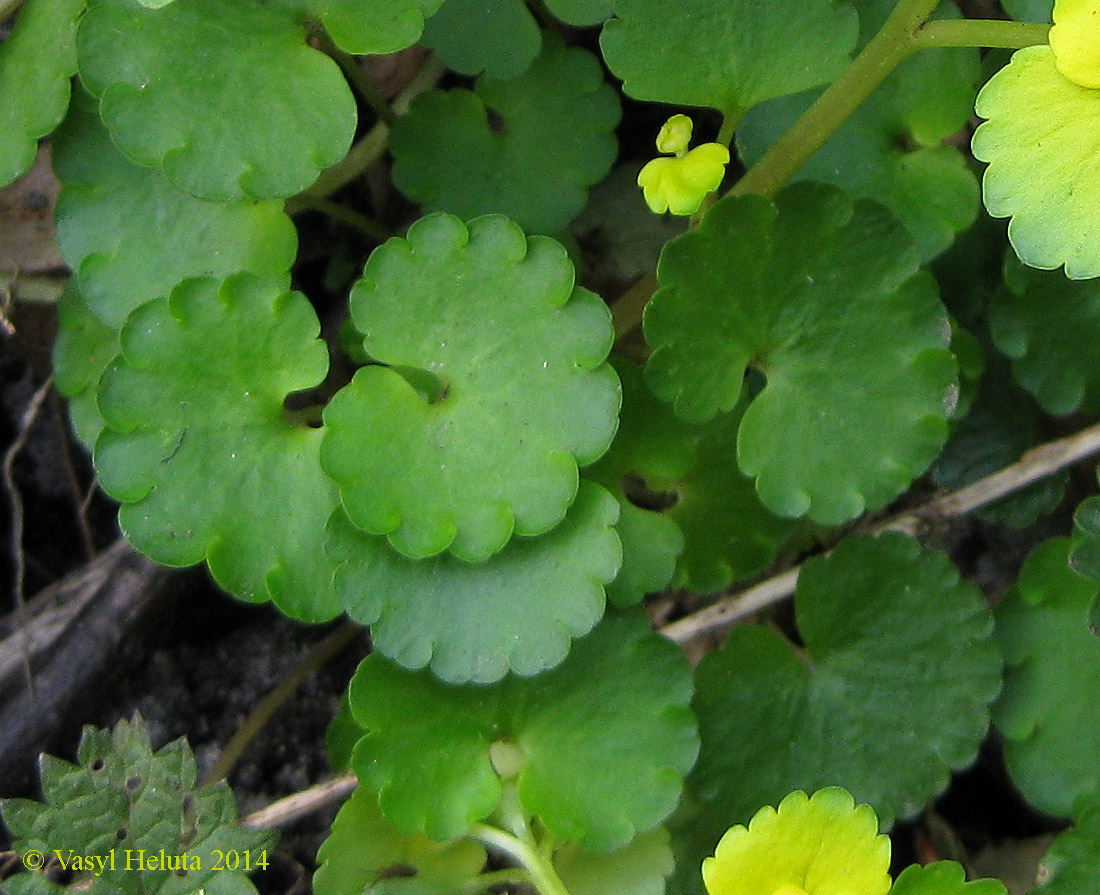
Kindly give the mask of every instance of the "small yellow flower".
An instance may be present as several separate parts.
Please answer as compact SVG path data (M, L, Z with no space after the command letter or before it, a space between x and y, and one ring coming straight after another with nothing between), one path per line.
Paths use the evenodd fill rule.
M890 839L878 833L878 819L869 805L856 806L849 792L834 786L815 792L811 798L799 790L784 798L777 810L768 805L757 812L747 827L733 826L720 840L714 856L703 860L702 872L708 895L886 895L890 888Z
M657 150L676 157L653 159L642 168L637 180L649 209L659 214L667 210L676 215L689 215L697 211L706 195L717 188L721 182L730 157L728 148L718 143L706 143L688 151L693 125L689 116L678 114L669 119L661 129L656 141Z
M1053 26L1049 35L1050 46L1054 54L1056 67L1063 76L1079 86L1092 89L1100 88L1100 0L1056 0L1053 10Z

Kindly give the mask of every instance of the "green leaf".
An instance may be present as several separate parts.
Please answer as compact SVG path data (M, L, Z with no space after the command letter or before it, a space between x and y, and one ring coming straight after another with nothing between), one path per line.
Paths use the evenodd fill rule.
M990 350L990 367L983 377L975 400L967 415L955 424L950 438L931 471L933 480L940 486L950 490L960 489L1017 461L1024 453L1042 441L1038 408L1027 394L1012 380L1005 360ZM1052 511L1062 500L1068 476L1064 472L1038 481L1025 488L975 511L974 515L988 522L1023 528Z
M794 180L813 180L831 183L857 196L875 199L889 208L915 238L926 261L949 247L956 233L973 223L980 205L977 181L960 152L943 142L966 125L972 113L980 67L977 49L955 48L919 52L902 63L854 112L827 143L796 173ZM747 166L755 163L820 95L820 90L763 103L748 115L737 131L737 147ZM896 6L896 0L876 0L859 4L864 40L869 40ZM942 5L940 18L959 18L959 12L952 2Z
M1051 414L1064 415L1080 410L1091 414L1100 409L1100 378L1095 349L1100 335L1100 280L1069 281L1060 271L1035 271L1017 264L1014 260L1006 265L1005 288L994 293L990 308L990 327L997 348L1011 359L1013 372L1020 383Z
M121 334L121 355L104 374L99 387L99 405L108 426L97 442L95 460L103 489L122 502L119 522L129 541L156 561L176 567L207 560L215 580L238 598L250 601L273 600L285 613L307 621L324 621L341 611L331 581L333 569L323 550L325 523L339 501L335 485L323 475L318 461L322 431L292 422L283 407L287 394L316 386L326 374L328 355L315 313L303 296L246 273L225 280L199 279L185 281L166 299L150 302L131 314Z
M1100 92L1075 85L1058 71L1049 45L1025 47L980 90L975 109L986 120L973 135L972 148L975 157L989 164L983 179L983 198L991 216L1012 218L1007 233L1014 249L1025 265L1052 270L1065 264L1066 276L1076 280L1100 276L1100 221L1094 211L1100 201L1100 183L1092 162L1100 136Z
M677 803L684 775L694 760L697 748L696 726L688 708L691 686L685 658L671 642L651 633L645 613L611 614L588 636L576 642L564 664L533 679L509 677L493 687L445 685L426 672L410 673L389 664L378 655L368 656L354 675L349 699L357 721L369 732L358 745L352 762L364 787L379 793L382 812L397 829L444 840L460 835L497 808L502 785L490 758L494 743L517 747L523 762L516 782L523 811L536 816L558 840L577 842L588 851L609 851L626 845L636 835L660 824Z
M53 364L55 385L59 393L68 399L70 420L76 435L91 453L105 424L96 401L96 388L102 373L119 352L119 332L107 326L88 307L76 284L76 277L68 280L58 304L58 332L53 349Z
M82 81L101 101L100 112L113 140L136 164L162 167L167 178L186 192L208 199L228 200L245 195L259 199L286 198L310 186L322 169L340 160L348 150L356 123L355 101L335 62L306 45L304 27L285 6L249 0L228 5L218 0L190 0L153 10L142 7L136 0L92 0L78 33L78 60Z
M476 842L466 839L444 844L436 843L421 836L403 834L394 829L380 813L375 796L363 787L358 787L343 805L332 824L331 832L317 852L318 867L313 877L313 892L317 895L361 895L365 892L375 892L376 885L390 878L412 879L450 891L460 890L480 873L487 860L485 849Z
M1002 0L1002 5L1007 13L1015 20L1046 24L1052 21L1053 0Z
M744 823L761 805L777 803L787 792L840 784L859 801L871 804L887 828L896 817L910 817L946 787L950 771L966 767L974 758L989 725L989 706L1000 686L1000 655L992 636L992 616L981 594L941 555L898 533L874 537L858 535L845 538L830 555L805 562L794 599L798 631L805 648L798 648L774 631L763 627L735 627L722 650L705 657L697 669L694 707L701 726L702 746L699 762L689 782L691 789L729 823Z
M615 577L621 562L621 548L613 527L619 510L611 496L594 484L582 483L578 497L562 523L539 538L515 538L487 563L471 564L446 555L418 561L409 560L392 550L384 539L363 533L338 512L330 523L328 553L338 564L335 586L351 619L371 627L373 648L406 668L417 669L429 665L437 677L452 683L492 683L510 671L531 676L559 664L569 651L572 638L587 634L603 615L605 605L604 586Z
M1069 564L1072 569L1086 577L1100 582L1100 497L1094 496L1086 499L1079 504L1074 515L1074 540L1069 556Z
M484 74L495 79L509 79L522 75L539 54L542 44L542 34L534 18L522 0L499 0L489 5L482 0L447 0L426 23L422 43L434 51L449 68L470 76Z
M572 843L563 847L554 854L554 864L570 895L665 895L665 878L674 870L674 861L667 830L661 826L651 831L638 835L626 847L607 854L590 854Z
M324 745L330 767L335 774L341 774L350 769L351 756L355 745L364 732L355 721L345 692L341 697L337 711L326 729Z
M71 889L36 883L37 874L5 879L6 891L14 893L84 891L94 895L200 895L206 893L257 893L244 873L226 869L217 852L236 851L248 855L253 868L274 844L272 832L238 826L234 797L224 783L197 788L195 763L188 744L182 738L154 753L141 716L119 722L111 732L85 727L78 753L78 766L44 754L41 761L44 804L18 799L3 802L3 819L15 837L14 849L22 855L32 850L61 857L75 865ZM186 860L168 869L159 859L161 850L174 859L186 855ZM72 857L81 856L83 866L77 867Z
M704 421L742 401L748 370L764 375L763 389L748 403L737 437L737 463L745 474L755 478L760 499L773 513L834 525L881 506L902 492L935 459L947 436L946 418L957 394L954 361L947 346L949 326L932 277L919 269L919 256L908 234L882 207L821 184L797 184L781 192L775 204L758 196L731 197L714 204L698 229L667 244L657 271L661 286L646 309L645 334L653 350L646 372L651 387L685 419Z
M1096 881L1100 876L1100 799L1093 796L1076 803L1073 813L1074 826L1059 835L1041 862L1041 867L1045 869L1046 881L1030 895L1092 895L1096 887Z
M579 26L589 26L599 24L611 16L613 9L613 0L544 0L547 8L554 16L570 25Z
M681 0L672 16L665 0L615 0L615 16L604 25L600 43L608 66L624 83L624 92L639 100L712 107L734 119L766 99L802 91L829 82L843 71L858 37L858 17L849 3L832 0L802 0L795 15L789 4L752 2L748 0Z
M1100 751L1100 722L1089 708L1088 695L1100 689L1100 640L1090 631L1089 612L1100 585L1070 570L1068 562L1072 541L1059 537L1036 547L1023 566L1017 586L997 608L997 637L1004 651L1006 666L1004 691L994 710L993 720L1004 738L1004 753L1011 778L1028 802L1048 813L1061 816L1069 815L1077 798L1100 790L1100 770L1094 758Z
M239 199L227 202L213 202L194 198L173 186L158 169L138 167L119 152L96 115L91 98L81 92L54 140L53 167L64 184L56 208L59 246L65 259L78 273L81 292L88 306L111 328L119 330L129 313L144 302L164 296L181 281L192 276L224 277L245 269L262 276L286 276L297 252L297 232L279 203Z
M280 0L285 5L298 8L305 14L319 17L335 43L345 52L355 55L382 54L394 53L417 42L423 31L426 17L432 15L444 0L349 0Z
M702 592L715 592L761 571L774 560L779 550L798 531L799 523L777 517L764 506L751 480L739 470L736 463L738 430L744 410L739 407L730 412L718 415L704 427L697 440L698 462L676 485L677 502L669 511L669 516L678 523L684 534L685 548L679 562L675 581L678 585Z
M384 365L361 368L324 410L328 431L321 455L325 470L339 483L345 508L354 524L375 534L386 534L398 551L417 559L448 550L466 561L481 562L501 549L513 534L539 535L558 525L576 494L579 466L593 462L607 449L615 430L620 394L617 376L604 361L614 338L608 310L596 295L574 285L574 270L563 247L546 237L526 238L515 224L500 216L483 217L466 225L450 215L436 214L416 222L404 239L393 239L374 251L351 295L352 314L367 352Z
M78 21L85 8L86 0L26 0L10 36L0 46L0 187L10 184L29 169L35 157L38 139L50 133L63 119L70 97L70 79L76 71L75 39Z
M955 861L940 861L925 866L913 865L906 868L896 879L889 895L1007 895L1007 891L1003 883L994 879L984 879L967 882L964 868Z
M597 58L581 48L568 48L548 35L541 55L522 76L506 81L479 78L473 90L432 91L418 98L392 129L390 147L394 157L393 178L399 189L429 212L443 209L466 219L488 213L505 213L530 233L559 233L585 206L588 188L606 177L618 151L614 131L621 113L617 94L605 82Z

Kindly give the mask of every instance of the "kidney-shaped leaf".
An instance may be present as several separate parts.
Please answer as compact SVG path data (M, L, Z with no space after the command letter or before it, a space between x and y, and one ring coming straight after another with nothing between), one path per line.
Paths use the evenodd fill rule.
M1100 875L1100 797L1092 796L1080 800L1074 807L1073 814L1074 826L1059 835L1041 860L1041 867L1045 870L1046 882L1039 888L1029 895L1093 895Z
M910 865L899 875L890 891L890 895L1008 895L1004 883L994 879L983 879L967 882L964 868L955 861L941 861L926 865Z
M762 374L767 382L747 406L738 435L737 465L755 480L760 499L773 512L833 525L887 503L929 465L944 444L956 381L946 314L931 275L918 271L919 256L910 236L883 207L865 200L853 201L833 187L805 182L786 189L774 203L758 196L730 197L712 206L699 229L671 241L663 252L657 274L661 285L645 312L645 334L653 350L646 372L649 384L686 419L703 421L739 403L750 368Z
M607 175L618 151L614 131L621 113L616 93L605 83L598 60L583 48L568 48L547 35L541 55L522 76L506 80L478 79L473 92L461 88L424 94L396 124L389 140L394 157L393 179L402 192L423 205L425 211L447 211L466 218L489 213L506 214L531 233L557 234L584 208L588 189Z
M118 330L133 309L151 299L166 296L181 280L195 276L223 277L245 270L261 275L286 275L297 253L297 234L279 202L257 202L247 199L218 202L197 199L172 185L159 169L138 167L119 152L100 121L87 94L79 92L64 124L54 137L53 166L63 185L56 211L58 242L66 262L78 272L82 295L92 311L107 325Z
M753 0L680 0L672 12L666 0L615 0L613 17L604 26L600 43L609 69L624 81L624 92L640 100L711 107L735 118L765 99L798 92L826 83L841 73L858 38L858 17L849 3L836 0L802 0L794 11L788 4Z
M426 18L439 8L443 0L279 0L285 5L293 7L305 14L320 18L333 41L347 53L358 55L394 53L417 42L421 36Z
M238 598L251 601L271 599L286 613L311 622L331 618L341 611L332 584L332 566L323 549L325 524L339 501L335 486L323 473L318 459L322 431L291 421L283 407L288 393L316 386L325 375L329 358L316 315L303 296L251 275L239 274L221 283L212 279L185 280L170 297L145 304L131 315L121 334L121 354L100 380L99 404L108 426L96 444L95 462L103 489L123 503L118 516L124 533L135 546L163 565L185 566L207 559L215 580Z
M352 314L367 353L385 365L363 367L325 408L327 434L321 455L325 469L340 485L344 505L352 521L368 532L387 535L398 551L417 559L447 550L468 561L483 561L502 548L512 534L539 535L558 525L576 494L579 465L591 463L607 449L615 430L620 399L618 379L605 360L614 337L608 309L595 295L574 285L574 270L563 247L546 237L526 238L517 225L500 216L488 216L466 225L451 215L435 214L415 223L404 239L393 239L374 251L352 293Z
M1064 265L1067 277L1080 279L1100 276L1100 220L1094 212L1100 201L1100 183L1095 162L1100 149L1100 90L1079 87L1057 71L1053 51L1046 45L1017 50L1009 64L990 79L977 97L976 112L988 120L977 128L971 145L975 156L988 164L983 181L983 196L990 215L1010 218L1008 237L1021 260L1034 268L1053 269Z
M578 497L562 523L538 538L516 538L485 563L471 564L447 555L412 561L394 551L384 539L360 531L338 512L330 522L329 553L339 565L335 584L350 618L370 626L373 647L406 668L417 669L429 664L437 676L451 683L490 683L510 672L532 676L563 661L573 638L587 634L603 615L605 604L604 586L616 576L621 560L621 549L613 527L619 511L611 496L594 484L582 483Z
M1100 718L1091 710L1100 687L1100 640L1090 629L1090 609L1100 587L1097 582L1076 573L1068 566L1072 541L1061 537L1041 544L1026 560L1016 587L997 608L997 637L1004 651L1006 666L1004 691L994 710L993 720L1004 737L1005 758L1014 783L1029 802L1050 814L1068 816L1079 796L1100 792L1100 767L1095 760L1100 751Z
M481 872L488 858L481 844L469 839L443 844L433 842L421 836L403 834L393 828L379 811L375 794L360 786L344 804L333 821L330 834L317 851L318 868L313 877L313 895L361 895L383 880L396 876L406 879L412 878L453 891L460 890Z
M704 744L689 787L731 821L742 822L763 804L773 804L791 790L840 785L874 808L886 828L897 818L913 815L948 784L949 772L971 763L989 726L989 707L1001 684L1001 657L992 636L993 618L979 591L963 580L947 558L898 533L851 537L843 541L830 556L809 560L802 569L795 599L798 630L806 647L799 649L772 630L758 627L735 628L721 650L706 657L697 669L695 707Z
M27 0L11 34L0 46L0 154L0 187L6 186L27 171L35 158L38 139L50 133L63 118L70 96L70 81L77 68L75 46L77 23L87 0Z
M306 44L304 28L291 10L277 4L246 0L230 4L217 0L189 0L150 10L134 0L92 0L78 32L78 62L82 81L101 101L101 116L122 152L141 165L161 166L169 179L183 190L208 199L230 199L245 195L260 199L289 197L310 185L322 169L340 160L349 148L356 121L355 101L336 63Z
M490 815L497 808L502 788L491 758L491 749L508 746L519 756L518 795L525 813L536 815L559 840L576 842L590 851L608 851L626 845L636 833L654 828L677 805L683 776L693 763L698 745L696 727L688 707L691 689L689 669L678 647L651 632L644 612L608 615L589 636L577 641L563 665L535 678L509 677L492 687L445 685L426 672L409 673L372 654L361 664L350 686L350 705L357 721L368 731L355 750L353 764L364 787L378 793L383 814L396 828L442 841L467 832L471 824Z

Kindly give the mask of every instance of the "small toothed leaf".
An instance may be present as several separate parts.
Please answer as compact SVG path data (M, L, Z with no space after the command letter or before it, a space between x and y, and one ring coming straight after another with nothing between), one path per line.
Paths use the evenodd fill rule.
M997 879L981 879L967 882L965 869L955 861L941 861L926 865L910 865L896 879L889 895L1008 895L1005 885Z
M11 36L0 45L0 187L8 185L27 171L35 158L38 139L50 133L62 120L70 99L70 81L77 68L75 47L77 24L88 0L25 0Z
M1058 72L1050 46L1031 46L1014 53L1011 62L989 80L976 99L976 113L987 120L976 129L971 146L975 156L989 165L983 177L983 199L991 216L1012 218L1007 233L1014 249L1024 264L1045 270L1064 266L1067 277L1081 279L1100 276L1100 221L1094 213L1100 199L1100 185L1093 162L1100 142L1100 90L1079 87Z
M316 386L325 375L329 358L316 315L302 295L285 291L279 284L242 273L223 282L202 278L183 282L169 298L150 302L131 314L121 336L121 354L100 380L99 405L108 426L96 444L95 462L103 489L122 502L120 524L129 541L156 561L176 567L207 560L214 578L238 598L254 602L272 599L285 613L309 621L327 620L341 611L331 582L333 568L323 549L325 524L339 502L335 485L322 473L319 461L321 430L293 423L283 408L289 393Z
M694 761L697 745L695 723L687 707L691 686L685 658L674 644L652 633L644 613L610 614L590 635L576 642L564 664L533 679L510 677L491 687L445 685L425 672L407 673L374 654L362 662L350 686L350 702L357 721L368 731L357 747L352 761L364 788L378 793L383 814L397 829L443 841L466 832L472 823L489 816L498 806L502 788L490 756L494 744L507 745L520 760L516 789L524 812L535 815L558 840L576 842L589 851L609 851L626 845L637 834L653 828L669 814L678 800L683 776Z
M197 199L173 186L158 169L139 167L120 154L94 111L94 100L82 92L75 99L65 123L54 138L53 167L63 184L56 211L58 242L65 260L78 272L81 292L89 308L109 327L118 330L132 310L147 301L167 295L181 280L194 276L223 277L244 270L265 276L286 276L297 252L297 234L281 203L239 199L222 203Z
M717 4L711 0L680 0L673 16L664 0L615 0L613 17L604 25L600 45L609 69L624 82L623 91L636 99L684 105L708 106L734 118L768 98L799 92L826 83L841 73L857 40L858 19L850 3L833 0L803 0L794 16L786 4L731 0Z
M333 41L345 52L355 55L384 54L394 53L417 42L424 30L425 18L437 11L444 0L278 0L284 5L297 9L303 14L320 18Z
M328 551L338 565L335 586L351 619L370 626L373 648L406 668L418 669L429 665L437 677L452 683L492 683L510 672L530 676L555 666L565 658L573 638L587 634L603 615L605 604L604 586L615 577L621 562L621 549L613 527L619 510L611 496L594 484L582 482L578 497L562 523L538 538L516 538L485 563L470 564L446 555L418 561L405 558L392 549L384 539L360 531L338 512L330 522Z
M467 226L451 215L434 214L415 223L404 239L392 239L374 252L352 294L352 313L367 352L383 365L362 368L325 408L327 433L321 456L326 471L339 483L345 509L354 524L374 534L386 534L396 549L415 559L449 550L462 559L481 562L502 548L513 534L539 535L558 525L577 492L578 466L594 462L607 448L615 431L620 395L617 377L604 360L614 339L608 309L594 294L574 285L574 270L563 247L546 237L526 238L517 225L500 216L479 217Z
M496 0L491 5L479 0L445 0L442 6L426 23L422 43L434 51L449 68L467 75L475 76L484 74L495 79L515 78L523 74L539 54L542 46L542 33L523 0Z
M947 436L946 418L957 394L955 364L948 348L949 326L932 277L919 269L919 257L910 237L883 207L865 200L853 201L832 186L804 183L783 190L774 204L756 195L723 199L710 208L699 229L669 242L657 270L660 287L645 311L645 334L653 350L646 371L649 385L685 419L703 421L736 407L746 389L746 372L763 373L764 387L748 403L737 437L737 465L755 480L760 499L773 513L829 524L840 523L896 498L936 457Z
M1100 792L1100 771L1094 758L1100 749L1100 724L1095 714L1087 710L1084 694L1095 693L1100 686L1100 639L1091 632L1089 614L1100 584L1074 572L1068 564L1072 540L1057 537L1034 549L1021 570L1018 585L997 608L997 637L1004 651L1006 666L1004 691L994 710L993 720L1004 738L1005 757L1013 782L1030 803L1052 815L1069 816L1078 797Z
M1001 657L992 635L993 617L976 587L962 580L948 559L903 535L892 533L877 537L849 536L827 557L814 558L803 565L795 598L796 619L804 647L800 650L774 631L763 627L735 627L722 650L705 657L697 670L694 707L701 726L703 749L688 786L730 822L745 822L761 805L774 804L791 790L838 784L875 808L884 825L914 814L946 787L950 771L968 766L988 729L989 707L1001 684Z
M70 864L71 888L53 884L37 873L20 875L4 880L5 892L22 895L79 891L95 895L201 895L205 892L256 895L256 889L242 870L229 870L223 857L230 851L248 855L253 869L275 842L272 832L239 826L234 796L224 783L197 788L195 761L185 740L178 740L154 752L144 723L138 715L131 721L120 721L111 732L85 727L78 752L78 766L44 754L41 764L44 804L21 799L7 800L2 805L3 819L15 837L16 852L58 855ZM162 853L176 860L172 862L160 860Z
M133 0L91 0L77 36L78 57L81 80L101 100L100 113L115 143L137 164L162 167L167 178L186 192L208 199L232 199L244 195L260 199L284 198L309 187L322 169L340 160L348 150L356 123L355 101L335 62L306 44L304 29L292 10L278 4L247 0L229 5L217 0L189 0L150 10Z
M332 824L330 833L317 852L318 867L312 879L314 895L361 895L365 892L374 892L377 884L393 876L437 886L446 891L460 891L480 873L487 860L485 849L478 843L469 839L442 844L417 836L400 833L389 824L378 809L376 796L364 787L359 787L343 805Z
M418 98L394 126L389 142L394 158L393 178L398 188L428 211L447 211L464 218L490 213L506 214L530 233L554 234L564 229L585 205L588 188L601 180L610 169L618 150L614 130L621 114L617 95L604 81L599 61L585 49L564 47L559 40L547 37L541 55L522 76L506 81L479 78L473 90L432 91Z

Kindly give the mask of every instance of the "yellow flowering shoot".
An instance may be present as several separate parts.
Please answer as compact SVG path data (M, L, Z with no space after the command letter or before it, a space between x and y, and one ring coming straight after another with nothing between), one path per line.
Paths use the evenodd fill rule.
M870 805L855 805L851 794L838 787L828 787L810 795L798 790L784 798L777 809L767 805L756 813L747 827L737 824L722 837L713 856L703 861L702 872L708 895L886 895L892 886L889 871L891 848L888 837L878 833L878 820Z
M662 127L656 140L657 150L675 157L653 159L642 168L637 179L648 207L657 214L667 211L677 215L691 215L699 209L705 196L717 188L722 181L730 156L728 148L718 143L706 143L688 151L694 123L687 115L678 114L671 117Z
M1079 86L1093 89L1100 88L1100 0L1056 0L1053 11L1053 26L1050 32L1049 40L1058 71L1068 79Z

